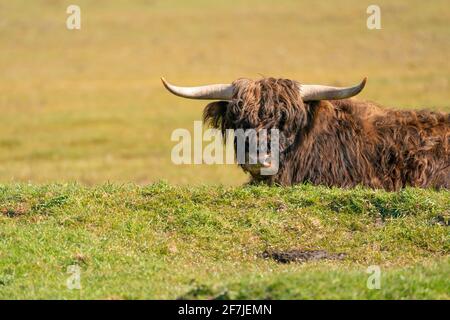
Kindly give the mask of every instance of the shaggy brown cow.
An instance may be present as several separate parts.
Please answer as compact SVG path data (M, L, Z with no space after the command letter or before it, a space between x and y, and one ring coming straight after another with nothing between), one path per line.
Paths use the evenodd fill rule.
M269 176L262 176L257 169L262 165L240 165L252 175L252 181L272 184L289 185L306 182L329 186L350 187L358 185L395 191L407 186L445 188L450 188L450 118L448 114L426 111L403 111L386 109L370 102L347 99L359 93L365 85L365 80L355 87L341 88L313 85L302 85L295 81L284 79L265 78L259 80L239 79L228 85L212 85L200 87L176 87L162 80L168 90L177 95L188 98L222 100L208 104L204 111L204 120L223 131L227 129L266 129L277 128L284 139L280 142L279 170L276 174Z

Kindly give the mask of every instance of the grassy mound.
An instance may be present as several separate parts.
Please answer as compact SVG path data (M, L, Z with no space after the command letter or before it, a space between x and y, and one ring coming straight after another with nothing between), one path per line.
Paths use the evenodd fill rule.
M164 182L146 186L106 184L98 187L87 187L75 184L27 185L0 185L0 298L56 298L67 299L90 298L241 298L288 299L307 298L450 298L450 232L448 226L450 207L450 192L410 189L397 193L359 189L347 190L308 186L285 188L258 186L232 187L174 187ZM266 256L262 252L289 252L293 250L308 252L316 250L332 255L341 255L342 259L297 260L286 264ZM381 289L367 289L367 267L377 265L381 271ZM81 290L70 290L66 285L73 264L80 268Z

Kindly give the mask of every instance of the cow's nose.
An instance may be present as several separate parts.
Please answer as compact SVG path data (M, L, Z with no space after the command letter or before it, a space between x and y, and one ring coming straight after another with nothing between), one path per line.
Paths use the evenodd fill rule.
M266 167L270 167L271 163L271 158L270 154L264 153L259 153L249 152L248 154L247 152L246 162L247 160L246 164L251 165L257 165Z
M268 154L264 154L259 157L259 162L262 166L267 168L271 166L271 156Z

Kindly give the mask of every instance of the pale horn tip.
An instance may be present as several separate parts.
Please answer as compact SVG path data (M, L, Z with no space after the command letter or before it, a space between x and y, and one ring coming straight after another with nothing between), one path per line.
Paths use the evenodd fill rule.
M168 89L169 89L169 85L165 78L166 77L161 76L160 78L164 86Z
M161 77L161 81L166 89L173 94L181 97L193 99L218 100L231 100L233 93L233 84L215 84L202 86L190 87L182 87L171 84L163 77Z
M171 84L162 76L161 78L160 78L165 88L170 92L174 94L179 96L183 96L176 90L176 87Z

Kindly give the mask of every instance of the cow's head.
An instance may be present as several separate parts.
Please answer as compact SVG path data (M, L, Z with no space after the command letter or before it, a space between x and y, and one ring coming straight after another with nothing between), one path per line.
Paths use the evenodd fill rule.
M257 146L266 145L268 148L262 152L258 150L257 154L247 152L245 156L246 163L241 163L242 168L256 178L261 177L261 169L272 166L273 153L270 147L272 129L277 129L279 134L278 160L282 161L284 157L296 140L299 134L308 124L313 111L311 107L315 102L322 100L335 100L348 98L357 94L365 87L366 78L357 86L343 88L318 85L304 85L292 80L269 78L264 78L259 80L239 79L230 84L216 84L197 87L181 87L175 86L162 79L164 85L171 93L185 98L211 100L218 100L207 105L204 111L204 120L220 130L225 135L227 129L241 129L245 130L252 129L257 132Z

